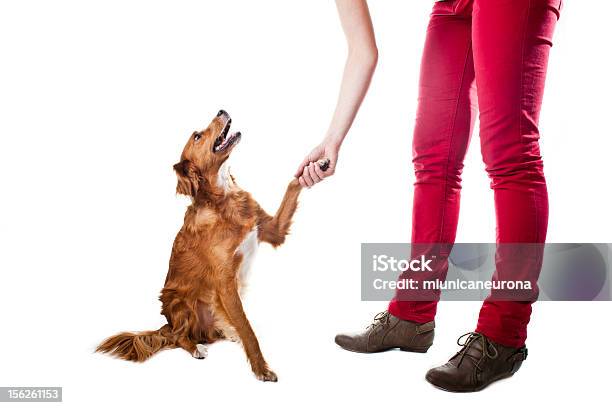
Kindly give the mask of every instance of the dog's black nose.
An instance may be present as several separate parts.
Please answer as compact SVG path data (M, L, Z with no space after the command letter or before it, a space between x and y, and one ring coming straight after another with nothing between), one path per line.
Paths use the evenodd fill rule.
M227 115L227 112L224 110L222 109L218 112L217 117L224 115Z

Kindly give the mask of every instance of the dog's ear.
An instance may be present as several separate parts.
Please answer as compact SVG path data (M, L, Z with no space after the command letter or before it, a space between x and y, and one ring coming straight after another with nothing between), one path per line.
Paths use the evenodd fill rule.
M177 175L178 181L176 191L179 194L190 196L195 198L199 188L200 179L198 169L188 160L183 160L173 166L173 167Z

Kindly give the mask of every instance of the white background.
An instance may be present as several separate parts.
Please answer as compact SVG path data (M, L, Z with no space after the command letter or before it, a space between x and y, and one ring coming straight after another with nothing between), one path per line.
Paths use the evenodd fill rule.
M608 398L610 355L610 303L540 303L535 306L528 342L531 356L517 375L478 394L458 395L436 390L423 380L426 369L446 361L456 350L455 338L475 327L479 303L442 303L439 308L435 346L426 355L395 352L361 356L340 350L332 341L337 331L362 329L385 304L360 302L359 259L360 242L405 242L409 240L413 174L409 157L415 111L419 62L431 1L370 1L380 52L379 65L368 96L342 151L336 176L304 194L289 241L277 251L263 246L255 263L246 309L270 366L280 375L277 385L254 380L240 346L232 343L213 344L205 361L195 360L180 349L165 351L140 366L92 353L102 339L119 331L155 329L164 323L157 298L165 277L172 241L182 222L186 201L174 194L176 182L172 167L192 130L203 127L220 108L227 109L244 138L232 157L233 174L269 211L273 211L301 158L322 138L334 106L345 55L344 41L333 1L18 1L0 3L0 170L3 194L0 203L0 386L64 386L64 406L153 405L185 406L296 405L389 406L498 404L510 406L539 400L560 406ZM611 162L609 29L612 6L605 2L567 0L557 29L541 121L543 157L551 195L549 242L611 242L610 187ZM475 135L467 160L458 242L494 241L493 203Z

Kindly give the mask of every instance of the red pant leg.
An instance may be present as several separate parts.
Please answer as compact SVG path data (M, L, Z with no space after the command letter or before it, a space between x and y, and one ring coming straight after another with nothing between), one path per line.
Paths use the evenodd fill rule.
M422 59L419 89L419 100L413 142L413 160L416 178L414 193L412 225L412 243L454 243L459 211L461 173L463 168L463 162L474 124L476 109L474 82L475 77L471 45L471 20L469 14L462 14L456 6L465 0L455 0L451 2L437 3L430 18ZM401 301L401 292L389 305L390 313L402 319L426 323L435 317L437 301ZM444 269L440 278L446 278Z
M545 243L548 214L548 201L542 159L540 154L538 121L544 88L548 59L554 28L560 12L560 0L474 0L472 21L473 27L473 48L480 115L480 132L482 156L494 190L498 243ZM488 297L482 306L476 330L495 341L508 346L519 347L524 344L531 311L531 302L496 301ZM496 280L521 280L526 277L533 279L533 274L539 274L539 269L527 262L518 267L504 269L503 256L497 256Z

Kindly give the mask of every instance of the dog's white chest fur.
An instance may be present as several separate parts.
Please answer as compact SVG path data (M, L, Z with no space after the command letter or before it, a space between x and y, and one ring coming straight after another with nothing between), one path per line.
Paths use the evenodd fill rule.
M240 268L238 272L238 277L242 288L247 283L247 279L259 244L258 239L258 231L256 226L252 231L247 234L245 238L239 246L236 251L236 252L241 254L243 257L242 262Z

